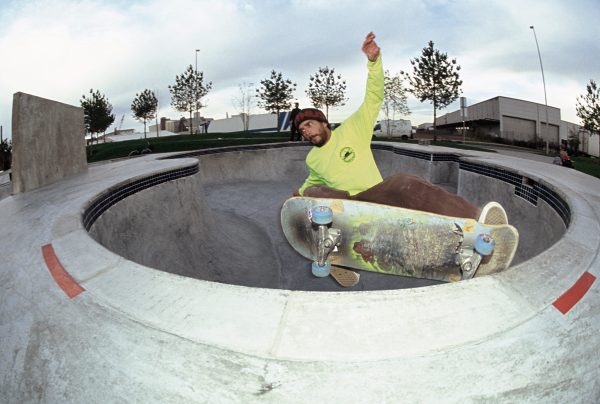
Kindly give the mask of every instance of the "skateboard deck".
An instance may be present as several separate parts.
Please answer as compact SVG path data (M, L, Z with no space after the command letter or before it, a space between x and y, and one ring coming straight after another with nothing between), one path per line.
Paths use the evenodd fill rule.
M465 250L466 240L475 234L485 234L492 238L495 246L491 254L482 258L477 268L468 277L492 274L508 268L515 254L519 237L517 230L512 225L488 225L480 223L473 219L445 216L419 211L359 201L302 197L293 197L286 201L281 210L281 225L286 238L293 248L304 257L313 260L317 260L317 242L318 234L311 219L312 208L323 206L330 208L333 214L331 228L339 229L340 235L337 247L328 255L327 260L333 265L380 273L445 281L457 281L465 278L465 273L459 264L458 253Z

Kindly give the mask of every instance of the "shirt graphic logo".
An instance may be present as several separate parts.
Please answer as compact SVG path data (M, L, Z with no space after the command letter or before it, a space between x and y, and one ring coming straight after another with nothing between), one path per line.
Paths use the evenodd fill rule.
M340 152L340 157L344 162L349 163L353 161L355 159L356 155L354 151L351 147L344 147Z

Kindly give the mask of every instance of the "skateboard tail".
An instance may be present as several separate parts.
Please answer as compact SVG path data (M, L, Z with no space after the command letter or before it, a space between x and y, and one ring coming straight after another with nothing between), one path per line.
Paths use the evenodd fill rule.
M519 242L519 232L513 225L502 225L500 226L491 226L491 235L494 239L496 246L490 256L484 258L478 268L475 277L489 275L503 271L509 268L515 256Z

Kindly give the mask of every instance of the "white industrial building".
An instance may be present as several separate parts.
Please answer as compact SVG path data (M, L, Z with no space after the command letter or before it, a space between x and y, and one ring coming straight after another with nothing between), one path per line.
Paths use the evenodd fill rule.
M537 143L548 144L552 147L556 147L567 140L570 135L578 135L580 142L580 151L599 157L599 142L598 135L591 135L579 125L561 120L561 110L555 107L508 97L498 96L475 104L462 109L441 116L436 119L436 127L442 129L457 129L462 127L464 122L469 132L497 137L516 143Z
M199 115L199 113L194 113L192 120L192 129L194 133L219 133L240 132L246 130L250 132L257 132L282 131L289 130L290 124L290 111L279 112L279 121L276 113L251 114L243 114L235 115L221 119L206 118ZM161 118L160 123L160 129L177 133L182 132L189 132L188 119L184 118L177 120L173 120L166 118ZM149 131L156 131L156 125L151 125Z

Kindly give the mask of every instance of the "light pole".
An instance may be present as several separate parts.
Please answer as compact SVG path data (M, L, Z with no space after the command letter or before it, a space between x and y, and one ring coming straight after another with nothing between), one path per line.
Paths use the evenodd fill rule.
M157 100L156 107L155 116L155 120L157 139L159 136L159 132L158 115L158 101L159 97L158 92L155 87L155 95Z
M196 49L195 52L195 71L196 75L198 74L197 65L198 57L198 53L200 50L201 49ZM198 111L198 104L196 104L196 120L197 124L199 122ZM198 124L194 125L194 132L197 133L198 127L197 129ZM194 119L192 119L192 124L194 121Z
M546 128L546 133L548 136L548 127L549 123L548 110L547 98L545 80L543 67L541 55L537 38L534 26L533 25L529 28L533 30L533 31L539 58L542 76L544 92L545 104L546 120L545 124ZM546 152L548 155L548 144L549 140L547 138L546 140Z
M466 97L460 97L461 116L462 118L462 126L463 144L465 144L465 128L466 130L465 124L465 120L467 116L467 106Z

